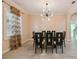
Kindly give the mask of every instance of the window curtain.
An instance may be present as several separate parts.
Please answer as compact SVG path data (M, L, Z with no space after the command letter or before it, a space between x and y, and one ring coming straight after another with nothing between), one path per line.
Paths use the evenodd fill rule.
M21 21L20 16L20 11L16 8L12 6L10 6L10 11L11 9L10 13L12 14L12 19L11 17L9 23L10 21L10 26L8 27L12 28L10 30L12 35L10 37L10 44L11 50L17 49L17 48L21 46L21 28L20 24L21 26L20 21Z

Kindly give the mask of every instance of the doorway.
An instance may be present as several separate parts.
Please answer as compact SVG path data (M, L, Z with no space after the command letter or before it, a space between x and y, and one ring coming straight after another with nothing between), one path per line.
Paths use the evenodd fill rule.
M71 39L72 39L76 40L77 38L77 25L75 23L71 23Z
M70 27L71 37L71 41L73 45L77 46L77 14L73 14L71 18Z

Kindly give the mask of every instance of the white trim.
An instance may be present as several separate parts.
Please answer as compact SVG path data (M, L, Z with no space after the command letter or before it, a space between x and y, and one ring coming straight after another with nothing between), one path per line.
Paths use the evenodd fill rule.
M2 52L2 55L10 51L10 48L7 49Z
M26 42L29 40L25 40L27 41L22 41L22 45Z
M33 39L28 39L24 41L23 40L22 45L28 41Z
M10 51L10 48L7 49L2 52L2 55ZM28 40L32 40L33 39L29 39L27 40L23 42L22 41L22 45L28 41Z
M64 41L68 42L72 42L71 41L70 39L68 39Z

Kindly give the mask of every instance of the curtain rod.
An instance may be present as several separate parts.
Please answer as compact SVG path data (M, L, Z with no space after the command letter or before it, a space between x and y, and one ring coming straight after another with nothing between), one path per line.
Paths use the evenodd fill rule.
M6 2L2 0L2 2L9 6L12 6ZM18 9L23 15L25 13L22 12Z

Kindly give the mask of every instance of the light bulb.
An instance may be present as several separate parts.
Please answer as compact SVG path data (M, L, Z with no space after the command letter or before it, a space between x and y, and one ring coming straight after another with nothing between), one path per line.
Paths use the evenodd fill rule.
M43 16L42 13L41 16Z
M48 20L49 21L50 21L49 17Z
M53 15L54 14L50 15L53 16Z
M45 12L45 9L43 9L43 12Z
M41 20L44 21L44 19Z

